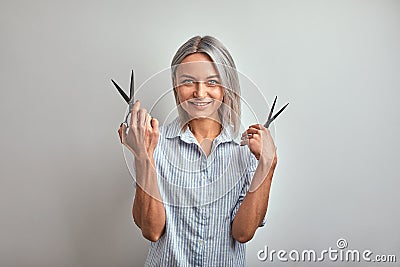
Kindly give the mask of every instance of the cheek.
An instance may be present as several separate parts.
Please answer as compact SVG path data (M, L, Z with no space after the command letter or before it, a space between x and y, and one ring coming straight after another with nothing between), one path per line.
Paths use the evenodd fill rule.
M190 93L189 90L181 88L178 88L176 89L177 95L179 102L182 102L186 100L190 97Z
M214 97L213 98L217 99L222 102L224 96L224 92L222 88L217 89L214 93Z

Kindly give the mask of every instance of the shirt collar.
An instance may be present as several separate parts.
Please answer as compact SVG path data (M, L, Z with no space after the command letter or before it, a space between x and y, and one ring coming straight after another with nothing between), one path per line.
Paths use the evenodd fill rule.
M166 130L165 134L166 138L171 139L178 137L183 141L187 143L197 143L197 141L193 134L189 128L190 127L186 127L186 130L182 129L179 117L176 117L171 123L166 126ZM215 141L216 143L233 142L240 145L240 141L236 138L235 138L233 125L226 125L222 130L220 134L217 136Z

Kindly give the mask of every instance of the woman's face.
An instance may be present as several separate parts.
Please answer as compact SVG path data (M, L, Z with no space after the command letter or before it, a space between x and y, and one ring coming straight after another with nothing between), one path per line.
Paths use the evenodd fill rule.
M186 57L177 68L176 75L176 79L177 85L176 89L179 102L184 110L189 114L190 118L209 118L219 120L218 113L218 109L222 103L224 94L220 78L214 64L209 56L204 53L195 53Z

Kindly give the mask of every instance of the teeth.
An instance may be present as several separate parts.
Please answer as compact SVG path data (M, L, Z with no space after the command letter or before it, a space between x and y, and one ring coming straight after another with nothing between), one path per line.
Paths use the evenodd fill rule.
M204 106L208 104L209 102L195 103L193 102L194 105L199 106Z

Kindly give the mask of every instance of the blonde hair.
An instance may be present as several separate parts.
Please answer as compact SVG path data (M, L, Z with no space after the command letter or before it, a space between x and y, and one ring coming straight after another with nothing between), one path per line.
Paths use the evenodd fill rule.
M185 110L180 105L176 90L177 83L176 80L176 69L186 56L195 53L205 53L212 59L219 73L224 93L223 103L219 109L219 114L222 121L222 126L228 124L233 126L235 136L237 136L240 126L241 107L240 103L240 88L238 75L234 61L227 49L220 41L213 37L209 36L195 36L190 39L180 47L173 58L171 63L172 81L174 89L174 93L179 115L181 121L182 127L186 127L189 117Z

